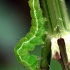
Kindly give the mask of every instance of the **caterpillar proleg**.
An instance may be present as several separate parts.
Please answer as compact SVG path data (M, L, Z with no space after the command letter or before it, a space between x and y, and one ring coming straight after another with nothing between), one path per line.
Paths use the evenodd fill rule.
M31 23L32 25L30 30L29 33L25 34L27 35L21 39L14 49L14 51L18 60L24 65L26 66L31 70L39 70L38 64L38 60L37 56L33 55L32 56L29 52L34 50L35 46L38 45L42 44L43 42L42 36L44 35L45 31L44 25L45 23L45 19L42 14L42 11L39 4L39 0L29 0L28 3L29 3L30 11L30 12L32 19Z

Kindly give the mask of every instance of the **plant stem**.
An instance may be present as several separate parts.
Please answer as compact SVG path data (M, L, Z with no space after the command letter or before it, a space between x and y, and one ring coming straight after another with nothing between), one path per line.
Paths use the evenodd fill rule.
M66 0L58 0L59 5L61 14L63 20L64 26L67 30L70 30L69 19L69 18L66 6L65 1Z
M40 66L41 68L41 69L45 70L49 70L48 64L49 66L50 62L50 58L51 54L50 55L51 52L50 47L51 49L50 45L51 47L50 43L51 45L51 39L48 37L51 36L53 36L51 35L56 36L58 33L61 38L61 34L65 34L63 33L67 30L70 30L69 21L69 19L68 14L66 9L65 0L40 0L42 5L41 4L42 8L44 17L46 17L47 21L45 22L47 23L46 26L47 32L49 36L48 36L46 37L44 47L42 49L41 57L42 57ZM60 42L61 47L62 45L64 50L61 50L63 48L60 48L60 50L61 58L60 63L62 66L63 70L69 70L69 67L65 65L67 62L67 58L66 54L67 56L65 49L66 49L65 46L65 42L61 43ZM50 41L48 43L48 38ZM47 50L48 49L50 50Z
M69 19L68 14L66 8L65 1L63 0L40 0L42 1L41 4L42 2L42 7L44 15L47 19L47 26L46 24L48 31L49 32L53 32L53 34L61 33L61 32L65 31L66 28L68 30L70 28L69 23Z
M58 0L45 0L46 8L48 7L49 16L48 16L50 19L53 33L54 34L58 33L62 30L63 32L64 28L63 23L61 15L60 10L58 3ZM47 11L47 10L46 9L46 11ZM58 26L59 26L59 27L58 28ZM58 29L59 29L59 30L58 31Z
M43 11L43 15L46 19L48 21L44 22L47 24L46 27L47 31L46 32L48 31L48 33L52 33L52 26L50 16L48 9L48 6L46 6L46 1L44 0L40 0L40 3L42 4L40 4Z
M40 65L41 70L49 70L50 63L51 57L51 40L48 36L45 40L45 42L41 52L41 57L42 57Z

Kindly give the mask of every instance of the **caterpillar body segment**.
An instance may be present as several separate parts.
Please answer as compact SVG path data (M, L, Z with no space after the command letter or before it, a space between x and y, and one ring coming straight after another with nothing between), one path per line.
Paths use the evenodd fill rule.
M29 2L30 12L32 19L31 23L32 25L30 31L27 35L26 33L26 36L22 38L16 46L14 50L17 58L20 62L26 66L31 70L40 70L38 66L38 57L35 55L31 55L29 52L34 50L35 46L38 45L42 44L43 42L43 38L42 38L45 32L44 23L45 25L45 19L42 14L42 11L39 4L39 0L29 0L28 4Z

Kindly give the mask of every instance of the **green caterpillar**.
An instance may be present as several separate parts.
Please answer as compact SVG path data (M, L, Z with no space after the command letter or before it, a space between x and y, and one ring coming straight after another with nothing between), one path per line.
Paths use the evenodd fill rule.
M30 10L31 8L30 12L32 19L31 23L32 25L29 33L27 34L26 35L26 36L21 39L14 49L14 51L18 60L19 61L26 66L31 70L39 70L38 63L38 57L34 55L31 55L29 52L34 50L35 46L38 45L42 44L43 42L43 38L42 38L45 32L44 23L45 23L45 19L42 14L42 11L39 4L39 0L29 0L28 4L29 3Z

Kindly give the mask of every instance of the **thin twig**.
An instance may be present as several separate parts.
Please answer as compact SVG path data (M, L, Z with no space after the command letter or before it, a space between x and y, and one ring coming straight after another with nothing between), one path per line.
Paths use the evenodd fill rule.
M57 40L58 46L59 46L61 59L59 61L61 65L63 70L69 70L69 66L67 65L68 59L67 58L66 47L65 42L63 38L61 38Z

